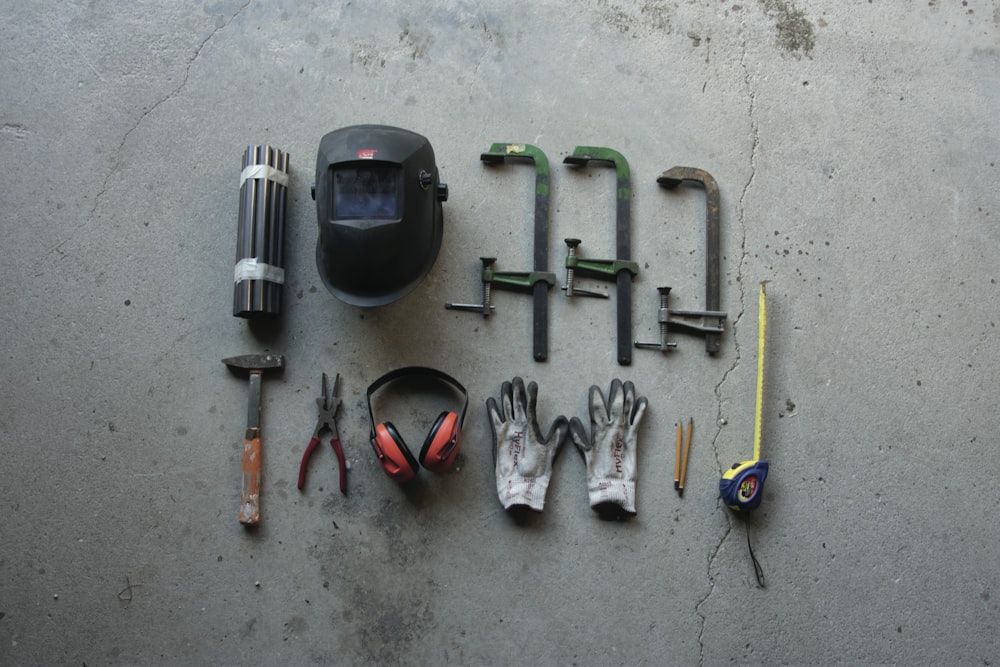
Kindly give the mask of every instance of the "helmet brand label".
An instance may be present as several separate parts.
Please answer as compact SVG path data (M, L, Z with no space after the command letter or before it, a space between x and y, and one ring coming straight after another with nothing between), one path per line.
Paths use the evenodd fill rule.
M356 152L359 159L374 159L377 149L360 149Z

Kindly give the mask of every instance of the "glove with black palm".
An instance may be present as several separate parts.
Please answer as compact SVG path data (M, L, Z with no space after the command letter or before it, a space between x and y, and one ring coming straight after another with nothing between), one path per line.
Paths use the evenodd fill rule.
M614 379L609 387L609 403L598 386L591 386L589 393L589 409L591 421L591 429L589 437L582 421L574 416L570 423L571 438L586 460L590 506L604 518L623 519L636 515L635 501L637 438L639 426L647 406L647 398L637 397L633 382Z
M504 382L501 387L500 406L494 398L487 399L486 404L490 416L495 445L494 455L498 497L505 508L526 507L536 511L542 511L554 461L568 430L568 422L564 416L557 417L544 438L541 433L536 417L537 383L531 382L526 389L522 378L516 376L512 382Z

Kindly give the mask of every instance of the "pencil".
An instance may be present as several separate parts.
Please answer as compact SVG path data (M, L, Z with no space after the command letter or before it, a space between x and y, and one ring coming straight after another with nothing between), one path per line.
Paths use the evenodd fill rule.
M681 465L679 485L677 489L682 496L685 482L691 443L693 427L693 418L689 418L688 426L686 434L683 456L683 461ZM680 434L680 425L679 427L679 436Z
M682 433L682 426L680 422L678 422L677 427L676 452L675 459L674 482L674 488L679 490L680 478L680 463L681 455Z

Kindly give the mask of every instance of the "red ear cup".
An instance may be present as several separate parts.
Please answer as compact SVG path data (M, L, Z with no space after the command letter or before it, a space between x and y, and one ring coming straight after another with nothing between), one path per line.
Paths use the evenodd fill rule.
M418 469L418 464L399 433L392 423L387 421L376 425L375 430L375 437L372 441L372 445L383 469L389 477L399 482L408 481L414 477Z
M440 415L431 428L420 452L420 462L424 468L434 472L444 472L450 468L459 451L460 428L458 415L453 412L445 411Z

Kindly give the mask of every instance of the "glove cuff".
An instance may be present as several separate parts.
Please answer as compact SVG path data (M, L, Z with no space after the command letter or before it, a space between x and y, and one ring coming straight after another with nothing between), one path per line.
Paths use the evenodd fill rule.
M497 486L498 496L505 509L520 505L529 507L535 511L542 512L546 494L550 479L548 475L534 477L510 477L497 480Z
M612 503L617 505L627 512L635 514L635 482L618 479L590 479L588 486L590 506L594 507L603 503Z

